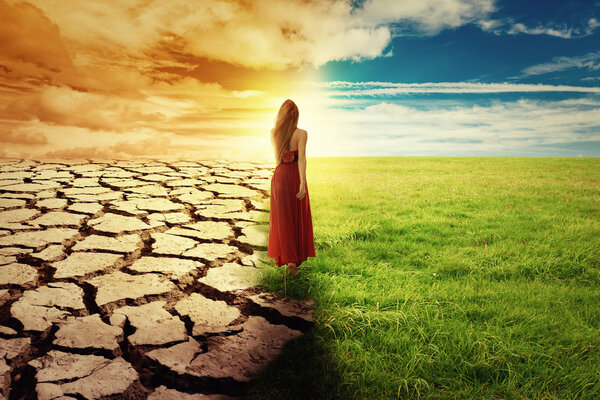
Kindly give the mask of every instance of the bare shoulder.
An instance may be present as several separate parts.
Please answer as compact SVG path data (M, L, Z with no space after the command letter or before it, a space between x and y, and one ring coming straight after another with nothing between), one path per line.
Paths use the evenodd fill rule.
M298 128L298 134L299 138L302 138L303 139L307 137L307 131L303 129Z

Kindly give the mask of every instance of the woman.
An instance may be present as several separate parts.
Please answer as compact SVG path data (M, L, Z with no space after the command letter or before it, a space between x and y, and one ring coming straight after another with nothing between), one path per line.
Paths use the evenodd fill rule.
M271 131L271 140L274 148L277 165L271 180L270 207L270 223L267 255L275 260L277 266L287 265L290 274L297 276L299 265L309 257L315 257L315 253L312 221L306 177L306 158L305 154L307 138L307 132L297 127L299 112L295 103L288 99L281 106L277 116L275 126Z

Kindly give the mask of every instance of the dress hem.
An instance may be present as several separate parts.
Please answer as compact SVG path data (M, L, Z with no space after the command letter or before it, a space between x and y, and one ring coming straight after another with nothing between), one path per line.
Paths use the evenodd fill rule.
M295 263L297 267L301 266L302 263L306 261L310 257L312 257L313 258L317 256L308 256L299 260L300 261L292 260L291 260L283 262L281 260L277 260L281 257L277 257L267 256L274 259L277 266L280 267L287 265L289 263Z

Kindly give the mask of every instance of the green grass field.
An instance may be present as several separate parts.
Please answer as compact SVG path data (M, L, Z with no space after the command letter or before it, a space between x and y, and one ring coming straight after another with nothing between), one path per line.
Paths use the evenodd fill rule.
M300 273L311 280L288 278L288 296L301 297L306 294L316 301L315 326L308 334L287 344L280 358L265 370L252 387L247 398L274 399L384 399L407 398L444 399L600 399L600 159L550 158L308 158L307 177L312 210L317 257L300 266ZM273 265L263 283L274 292L283 292L282 270Z

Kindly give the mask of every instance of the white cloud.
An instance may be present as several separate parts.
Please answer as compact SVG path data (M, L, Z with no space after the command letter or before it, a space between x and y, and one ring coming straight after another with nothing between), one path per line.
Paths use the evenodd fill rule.
M477 21L477 25L479 25L482 30L487 31L492 31L497 34L499 34L499 30L497 31L496 29L503 25L502 21L498 20L481 20Z
M360 24L370 26L376 26L382 24L389 24L401 22L412 24L423 33L434 34L445 28L455 28L485 17L495 10L494 0L438 0L416 1L380 0L367 0L361 8L357 9L352 13L354 18L353 24Z
M407 83L377 82L352 82L334 81L330 82L319 83L318 85L327 88L330 95L343 96L378 96L419 93L496 93L519 92L567 92L600 93L600 87L571 86L567 85L531 84L507 83L449 82Z
M307 154L319 156L447 155L568 155L567 146L575 142L600 142L600 99L594 96L584 98L550 101L538 100L494 101L489 105L467 105L458 101L452 106L431 101L426 109L385 101L380 98L332 98L331 102L340 101L340 105L320 110L310 110L315 114L307 127L309 137ZM591 146L586 154L594 150Z
M579 38L591 35L600 25L596 18L591 18L580 28L570 27L565 24L560 25L549 23L544 25L540 24L534 27L528 26L519 22L515 22L513 18L505 18L503 19L480 20L476 22L482 30L493 33L496 35L505 34L515 35L518 34L541 35L547 35L566 39Z
M591 71L600 70L600 52L591 52L581 56L571 57L555 57L550 62L539 64L525 68L522 72L524 76L537 75L545 74L560 71L576 68L581 69L587 69Z

